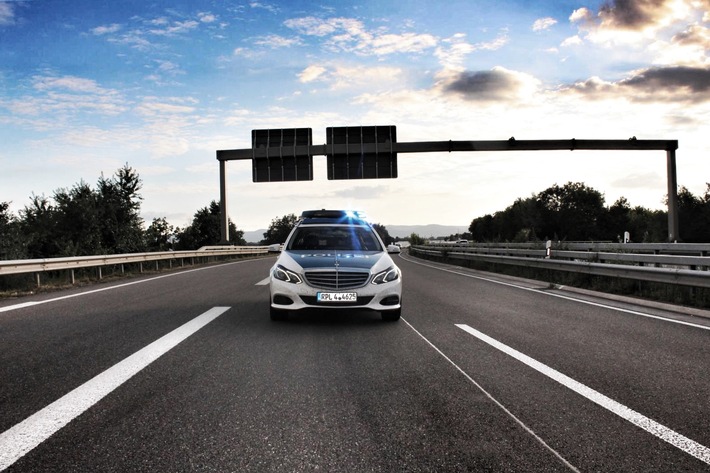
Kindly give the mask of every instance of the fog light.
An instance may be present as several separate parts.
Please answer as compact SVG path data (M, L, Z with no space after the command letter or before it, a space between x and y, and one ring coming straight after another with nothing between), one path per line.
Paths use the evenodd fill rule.
M273 303L275 304L282 305L290 305L294 303L292 299L290 297L283 295L275 295L273 299Z

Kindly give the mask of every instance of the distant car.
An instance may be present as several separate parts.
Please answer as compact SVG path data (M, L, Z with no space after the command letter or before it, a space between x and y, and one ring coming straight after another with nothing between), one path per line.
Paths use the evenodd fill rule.
M457 240L456 244L459 245L468 245L468 240L464 239L459 239L461 240Z
M400 317L402 304L402 278L400 270L385 250L385 246L373 227L358 213L340 210L314 210L304 212L287 239L279 256L270 273L270 315L272 320L285 320L289 314L302 309L343 308L358 308L379 311L384 321L397 321Z
M395 244L391 244L387 246L387 252L391 254L396 254L401 253L401 247Z

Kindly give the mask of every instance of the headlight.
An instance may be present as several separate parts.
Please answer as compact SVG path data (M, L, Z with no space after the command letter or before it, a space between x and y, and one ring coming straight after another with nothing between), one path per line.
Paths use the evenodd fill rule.
M296 284L300 284L303 282L300 276L296 273L287 269L279 264L273 271L273 277L279 280Z
M400 277L400 273L398 267L391 267L375 275L372 281L372 284L381 284L394 281Z

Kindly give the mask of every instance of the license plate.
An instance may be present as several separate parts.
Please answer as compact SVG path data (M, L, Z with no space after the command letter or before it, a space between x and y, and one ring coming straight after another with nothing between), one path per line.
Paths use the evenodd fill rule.
M357 302L357 293L334 293L318 292L317 295L317 300L320 302Z

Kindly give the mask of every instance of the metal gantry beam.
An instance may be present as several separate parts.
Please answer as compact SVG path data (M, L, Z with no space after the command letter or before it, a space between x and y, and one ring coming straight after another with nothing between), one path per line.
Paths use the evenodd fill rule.
M511 138L507 140L479 141L442 141L381 143L373 144L295 146L292 152L314 155L329 155L346 152L352 154L374 152L414 153L437 152L461 152L526 151L568 150L612 150L647 151L651 150L666 151L667 160L668 202L668 242L679 241L676 158L678 140L642 140L634 138L623 140L572 139L564 140L518 140ZM220 163L220 194L222 201L221 205L222 239L225 243L228 239L228 229L226 211L226 180L224 166L225 161L252 159L279 155L280 148L260 148L251 149L217 150L217 159Z

